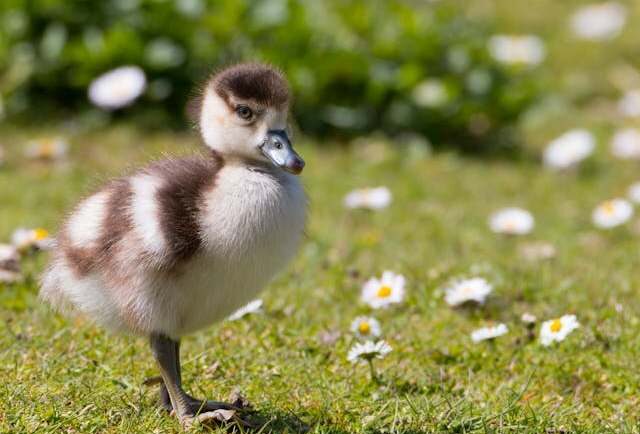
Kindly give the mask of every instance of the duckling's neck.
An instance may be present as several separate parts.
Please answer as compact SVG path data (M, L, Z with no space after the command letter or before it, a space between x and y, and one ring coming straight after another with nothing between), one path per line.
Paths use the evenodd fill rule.
M267 162L241 155L233 154L221 153L217 151L212 151L213 156L221 162L223 162L225 166L240 167L245 168L249 170L263 173L276 174L279 170L271 164Z

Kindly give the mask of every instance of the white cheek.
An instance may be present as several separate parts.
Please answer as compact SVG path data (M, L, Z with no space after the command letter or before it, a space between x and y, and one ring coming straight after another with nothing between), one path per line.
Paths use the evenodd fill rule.
M200 123L201 133L206 144L213 149L220 149L226 145L230 131L227 125L228 119L228 109L224 101L212 90L207 90L203 100L202 110L200 117Z
M263 123L256 127L252 132L253 142L256 146L259 146L264 140L269 129L268 125L267 125Z

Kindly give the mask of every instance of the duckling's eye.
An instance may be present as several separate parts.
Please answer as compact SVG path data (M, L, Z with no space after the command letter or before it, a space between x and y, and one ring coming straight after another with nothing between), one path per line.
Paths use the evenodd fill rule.
M238 116L242 119L246 120L250 120L253 116L253 112L248 106L242 105L238 105L240 106L236 107L236 112Z

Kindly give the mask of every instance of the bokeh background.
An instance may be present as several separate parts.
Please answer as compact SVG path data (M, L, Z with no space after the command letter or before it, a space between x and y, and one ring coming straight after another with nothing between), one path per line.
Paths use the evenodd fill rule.
M523 124L546 125L547 118L573 118L570 108L601 109L636 83L637 29L633 26L634 2L627 4L619 28L586 39L577 35L575 25L599 26L590 22L572 25L571 13L584 2L570 1L559 3L541 0L528 12L521 4L504 1L445 2L441 1L329 1L325 2L272 0L254 2L190 0L163 1L121 0L91 2L80 0L5 0L0 7L0 89L3 118L37 123L72 122L88 127L99 127L113 121L130 120L142 126L185 128L184 108L195 87L216 67L243 60L265 60L285 70L296 96L295 115L304 134L344 141L376 131L394 139L414 133L427 139L435 147L452 147L474 152L511 150L521 146L514 135ZM148 86L132 107L112 112L97 111L87 99L87 88L100 74L123 65L136 65L144 70ZM495 35L531 36L532 40L492 41ZM593 13L605 21L619 19L604 9Z
M47 260L46 242L72 205L108 178L166 154L190 154L201 143L186 112L200 84L215 69L240 61L267 61L284 70L292 85L296 145L307 162L303 178L311 203L306 240L292 266L266 290L261 313L217 326L186 341L186 381L195 395L224 396L239 386L278 433L575 432L638 432L640 352L639 252L640 154L640 2L633 0L472 0L345 0L0 0L0 243L18 244L19 260L0 254L0 432L180 432L177 423L155 407L155 391L140 383L155 372L145 341L109 335L83 319L67 319L51 312L37 300L37 279ZM379 382L372 382L365 368L346 362L354 338L348 328L358 314L376 316L393 351L379 363ZM359 297L364 282L389 269L406 276L406 301L392 309L372 310ZM443 299L451 280L481 276L494 287L486 303L473 309L452 309ZM538 343L541 321L575 313L581 326L563 342L548 349ZM489 221L496 210L515 206L531 213L532 223L517 234L522 214L496 229ZM474 328L504 322L510 331L494 341L475 343L469 337ZM538 318L534 325L522 325L524 312Z

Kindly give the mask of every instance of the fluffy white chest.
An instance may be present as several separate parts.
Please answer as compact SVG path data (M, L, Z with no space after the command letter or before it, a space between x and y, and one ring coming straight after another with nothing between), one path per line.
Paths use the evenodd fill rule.
M276 175L231 165L223 168L218 176L215 187L205 194L199 222L203 244L203 254L189 263L175 282L177 286L175 294L181 294L181 299L171 303L174 308L178 307L174 334L187 333L207 325L226 316L253 298L256 294L294 255L303 234L306 211L306 198L297 177L283 173Z

